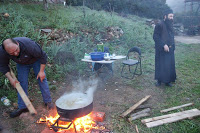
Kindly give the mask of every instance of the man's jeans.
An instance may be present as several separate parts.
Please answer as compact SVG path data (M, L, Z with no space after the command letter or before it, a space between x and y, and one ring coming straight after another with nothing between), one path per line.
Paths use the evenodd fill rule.
M29 65L17 64L18 79L20 83L20 84L27 95L28 97L28 76L31 68L33 68L36 78L40 70L40 62L39 60L34 63ZM42 83L39 77L38 81L40 89L40 90L42 93L43 100L46 104L47 103L52 101L49 88L48 85L48 83L46 77L45 78ZM18 108L23 109L21 108L26 108L26 106L18 92Z

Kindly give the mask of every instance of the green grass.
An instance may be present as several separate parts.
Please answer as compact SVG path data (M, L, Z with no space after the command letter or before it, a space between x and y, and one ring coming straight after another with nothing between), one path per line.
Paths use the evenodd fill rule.
M70 73L74 71L76 72L75 76L84 74L85 64L79 60L83 58L84 54L92 51L96 47L96 43L101 42L103 36L106 32L106 28L110 26L116 26L121 28L124 33L120 38L116 38L107 41L103 41L104 45L109 47L118 54L126 55L128 49L134 46L139 46L142 50L142 59L143 75L133 80L129 80L123 81L124 85L128 85L141 90L153 86L154 82L153 80L154 76L154 44L152 39L153 29L145 24L145 18L141 18L129 15L126 19L114 14L111 16L109 12L91 10L86 7L86 17L83 16L82 7L71 7L65 8L60 5L55 6L51 5L49 11L43 11L42 4L37 5L33 4L0 4L0 13L7 12L10 14L9 18L0 17L0 39L1 41L7 38L19 36L27 36L39 42L47 53L49 57L49 62L52 66L46 68L47 77L50 81L54 80L58 81ZM165 95L163 98L165 102L163 103L156 103L162 108L166 108L192 102L196 103L193 107L200 109L200 68L199 70L200 62L200 45L194 44L189 45L187 44L177 44L175 56L176 58L176 65L177 77L176 84L171 88L166 87L164 91ZM135 127L132 125L136 124L141 133L198 133L200 130L200 119L199 117L192 120L185 120L175 123L168 124L150 129L141 124L140 120L134 121L131 125L124 120L116 118L120 114L114 114L112 121L114 132L125 133L130 133L135 132ZM50 40L48 37L41 34L39 30L41 28L64 29L62 30L72 32L77 35L62 45L54 42L46 43ZM62 50L68 52L72 52L75 59L75 61L66 63L62 65L54 62L54 58L58 52ZM0 96L5 95L15 103L17 99L16 92L10 88L6 90L5 77L1 75L0 82L0 86L5 89L0 89ZM154 109L151 117L161 115L159 109ZM89 34L87 35L81 30L87 30ZM115 67L120 68L119 64ZM98 31L100 34L94 34ZM186 109L192 108L191 106ZM116 76L120 76L118 73Z
M200 109L200 68L199 70L200 62L200 44L182 44L178 43L176 46L175 59L176 57L176 66L177 78L176 82L172 88L168 87L162 88L164 92L164 98L163 96L164 103L157 103L159 108L158 109L154 108L151 117L154 117L164 115L159 112L161 107L161 109L173 107L192 102L194 105L190 107L185 107L184 110L187 110L195 108ZM119 122L118 115L120 114L116 114L116 115L112 121L114 126L114 131L121 133L122 132L128 132L126 133L136 132L134 126L137 125L140 132L143 133L200 133L200 118L198 117L191 120L183 120L178 122L167 124L160 126L148 129L142 124L140 120L133 121L131 126L127 121L121 120ZM142 77L138 77L133 80L127 80L123 83L132 86L133 88L137 88L141 90L152 86L151 82L154 75L154 52L146 52L152 50L146 50L143 54L144 58L143 60L143 73ZM180 109L173 111L167 113L167 114L182 111L184 111ZM146 83L143 82L147 79Z

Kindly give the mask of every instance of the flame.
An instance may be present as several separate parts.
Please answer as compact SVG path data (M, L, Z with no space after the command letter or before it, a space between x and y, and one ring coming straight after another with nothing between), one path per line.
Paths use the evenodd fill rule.
M92 129L96 129L103 130L105 129L105 127L96 125L96 122L93 120L91 115L93 113L88 114L88 115L78 118L75 119L74 122L76 129L77 132L84 133L89 133ZM47 117L47 116L42 117L36 122L39 123L47 123L48 127L52 127L50 126L53 125L60 116L57 113L55 117L51 116ZM68 126L71 122L59 121L59 127L62 127L67 128ZM70 130L74 131L74 126L73 124L67 129L60 129L56 132L68 131ZM55 126L57 126L56 124Z

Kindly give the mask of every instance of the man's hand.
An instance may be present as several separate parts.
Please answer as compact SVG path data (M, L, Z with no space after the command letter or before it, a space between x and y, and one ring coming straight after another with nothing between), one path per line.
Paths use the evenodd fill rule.
M169 52L169 48L168 45L165 44L164 46L164 50L165 52Z
M5 75L8 79L13 87L16 88L16 83L20 83L19 82L14 75L14 77L12 77L10 72L7 72Z
M19 81L13 78L9 80L11 81L10 82L13 87L16 88L16 83L19 83Z
M45 75L44 71L40 71L37 76L37 80L39 77L42 83L45 77Z

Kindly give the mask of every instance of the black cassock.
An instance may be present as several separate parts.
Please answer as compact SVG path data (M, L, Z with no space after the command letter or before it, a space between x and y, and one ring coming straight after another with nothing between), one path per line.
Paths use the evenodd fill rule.
M165 21L160 21L156 26L154 31L153 38L155 42L155 79L161 81L162 83L166 83L175 82L176 78L175 61L174 53L175 47L174 39L174 35L173 31L169 30L169 29L166 24ZM164 50L164 46L166 43L169 47L169 52L165 52Z

